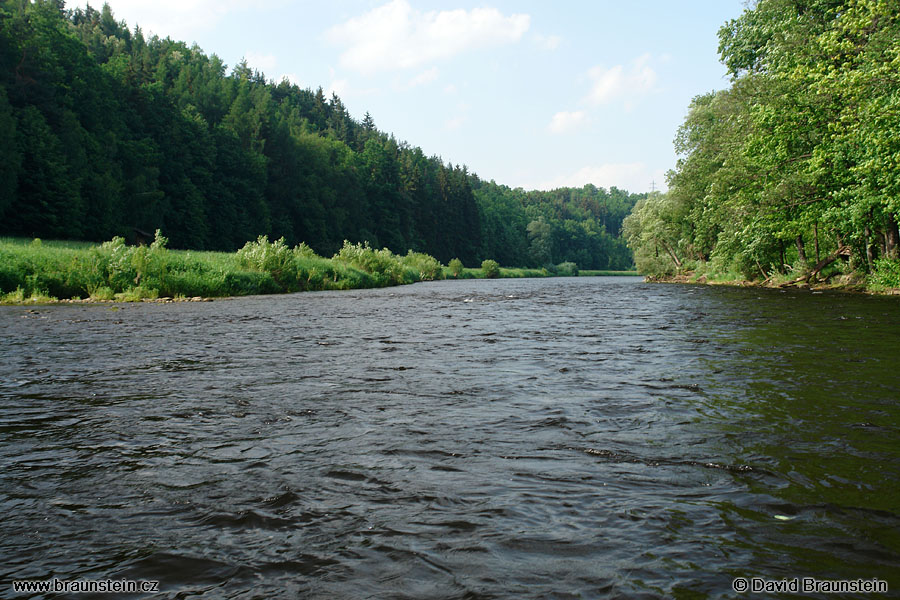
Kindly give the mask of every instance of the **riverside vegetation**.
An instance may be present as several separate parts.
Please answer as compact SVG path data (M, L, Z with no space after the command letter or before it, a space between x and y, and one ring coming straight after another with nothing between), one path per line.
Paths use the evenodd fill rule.
M623 228L639 270L653 278L706 281L741 282L780 286L832 285L878 292L900 287L900 161L900 13L895 2L876 0L759 0L719 31L721 59L732 75L731 88L696 97L674 143L681 158L668 176L669 192L652 194L638 202Z
M61 299L83 299L95 301L135 301L171 298L217 297L280 293L310 290L333 290L382 287L449 278L537 277L555 275L579 275L574 263L562 264L552 269L501 269L495 260L485 260L480 269L465 268L458 258L445 267L431 255L410 251L405 255L397 255L387 249L375 250L366 243L345 243L333 257L327 258L318 255L303 242L291 249L282 238L271 243L265 235L245 245L235 253L168 250L166 238L157 230L154 241L148 246L129 246L119 237L99 245L81 242L44 242L40 240L0 239L0 303L11 304L52 302Z

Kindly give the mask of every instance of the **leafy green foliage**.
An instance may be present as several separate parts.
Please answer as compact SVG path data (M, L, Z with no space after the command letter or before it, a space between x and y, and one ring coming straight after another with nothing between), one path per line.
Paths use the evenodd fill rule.
M562 276L573 277L577 277L579 274L579 269L577 264L573 262L565 262L555 266L557 267L555 269L557 275Z
M487 259L482 262L481 267L482 273L485 278L496 278L500 276L500 268L498 262L491 259Z
M96 300L136 301L161 297L210 297L335 289L370 288L443 278L443 268L437 260L425 254L411 252L400 258L386 249L376 251L366 244L346 244L332 260L313 254L305 244L290 249L282 238L272 243L264 235L232 254L209 252L172 251L166 248L166 240L158 230L151 246L128 246L120 236L97 246L32 242L24 243L20 240L0 239L0 294L5 302L44 301L54 298L90 298Z
M464 268L463 264L461 260L457 258L452 258L448 264L448 269L451 276L455 278L459 278L463 274Z
M398 258L389 249L373 250L367 242L363 244L355 244L345 241L344 245L333 258L369 274L381 285L386 285L406 283L410 283L416 280L415 275L409 274Z
M267 236L260 236L256 242L247 242L237 253L239 264L245 268L270 274L275 281L287 291L296 291L298 287L298 273L295 256L303 256L303 249L299 248L292 250L286 245L283 237L276 241L270 243Z
M474 187L481 214L482 241L480 255L494 258L505 265L529 265L550 268L559 262L575 262L583 268L619 270L630 269L633 264L632 255L621 235L622 222L637 201L645 195L631 194L615 188L607 190L590 185L579 188L563 188L547 192L515 190L491 182L487 183L476 179Z
M720 55L734 77L731 89L696 97L675 141L680 160L669 176L669 192L639 202L625 224L625 233L639 269L648 274L669 274L706 264L711 274L737 273L741 278L788 282L834 275L839 269L818 270L817 263L849 257L848 269L876 273L869 281L891 281L891 263L900 259L900 232L897 225L900 212L900 133L897 90L900 86L900 17L894 5L877 0L806 0L799 2L760 0L720 30Z
M874 284L883 288L888 288L895 289L900 288L900 262L888 259L880 259L875 262L875 269L869 278L870 283Z
M416 271L419 275L419 279L423 281L430 281L443 279L443 265L435 258L427 254L414 252L411 249L405 256L399 257L399 261L403 266Z

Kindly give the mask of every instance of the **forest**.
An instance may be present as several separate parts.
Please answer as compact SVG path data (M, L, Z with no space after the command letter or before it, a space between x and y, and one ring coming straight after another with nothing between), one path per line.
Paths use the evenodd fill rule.
M62 0L1 0L0 5L0 153L0 236L99 241L120 236L132 243L150 243L159 229L173 248L233 251L262 235L294 245L304 243L323 257L337 252L347 241L404 254L409 250L429 254L445 264L455 257L470 266L491 258L506 266L545 267L570 262L582 269L630 269L634 259L621 234L622 222L642 195L591 186L545 192L514 189L481 179L462 165L452 165L378 129L370 113L356 121L337 95L270 80L243 61L229 69L218 56L169 38L145 37L140 28L116 20L110 7L67 10Z
M625 233L640 271L658 276L692 273L697 277L764 281L781 285L821 283L832 279L845 284L887 288L900 287L898 216L900 209L900 14L897 3L880 0L759 0L719 30L719 56L731 75L730 88L695 97L674 142L680 158L668 177L668 193L656 193L638 202L625 224Z

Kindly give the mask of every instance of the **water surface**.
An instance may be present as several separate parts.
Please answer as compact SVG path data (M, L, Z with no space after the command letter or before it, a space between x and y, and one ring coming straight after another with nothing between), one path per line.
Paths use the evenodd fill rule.
M159 579L163 598L473 598L730 597L733 577L881 578L900 590L900 352L900 304L896 299L837 294L646 284L636 277L439 282L389 289L242 298L209 303L1 307L0 317L0 504L5 518L0 543L0 597L10 597L13 579Z

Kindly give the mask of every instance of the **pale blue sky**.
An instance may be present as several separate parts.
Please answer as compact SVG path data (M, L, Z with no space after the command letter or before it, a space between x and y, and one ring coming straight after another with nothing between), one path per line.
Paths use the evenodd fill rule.
M484 179L527 189L593 184L639 192L664 186L664 173L676 164L672 141L693 96L729 85L717 55L718 27L743 12L744 0L547 2L494 0L334 0L326 2L207 0L110 0L116 18L155 34L198 44L206 53L219 55L231 67L243 57L272 80L288 77L300 86L336 91L355 119L370 111L378 128L455 164L465 164Z

